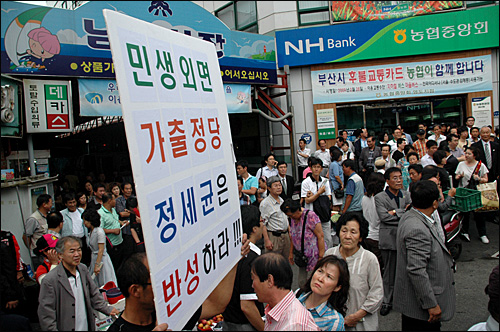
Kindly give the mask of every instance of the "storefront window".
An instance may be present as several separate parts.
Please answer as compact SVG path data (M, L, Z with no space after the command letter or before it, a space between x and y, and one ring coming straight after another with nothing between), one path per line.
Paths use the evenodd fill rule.
M223 7L215 12L215 16L225 23L231 30L235 30L253 33L258 33L256 1L234 1Z
M337 106L337 124L338 130L345 130L358 129L364 127L363 105L357 105L355 106Z
M310 25L315 24L330 23L329 14L329 1L297 1L297 7L299 22L299 26Z
M433 123L442 123L459 125L463 123L464 113L465 110L464 97L458 96L456 97L428 100L415 100L401 101L390 103L374 103L362 105L341 105L337 106L337 116L338 130L354 130L359 128L366 127L370 135L375 135L378 137L381 133L386 132L391 135L394 129L398 124L402 125L405 132L415 137L419 123L424 123L429 126Z
M443 123L450 124L454 123L458 125L462 123L460 115L462 111L462 99L459 98L455 99L446 99L434 100L433 103L434 119L434 123Z

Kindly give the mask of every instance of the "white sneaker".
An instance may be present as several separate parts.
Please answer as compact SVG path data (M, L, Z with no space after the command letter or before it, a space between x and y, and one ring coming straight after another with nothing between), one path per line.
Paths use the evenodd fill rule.
M489 242L489 238L488 240L487 236L481 236L480 239L484 244L488 244Z

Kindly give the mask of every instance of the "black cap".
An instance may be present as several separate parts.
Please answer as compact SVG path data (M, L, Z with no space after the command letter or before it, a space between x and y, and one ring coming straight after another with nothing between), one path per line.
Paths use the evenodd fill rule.
M425 134L425 130L421 129L420 128L417 132L417 135L421 135Z

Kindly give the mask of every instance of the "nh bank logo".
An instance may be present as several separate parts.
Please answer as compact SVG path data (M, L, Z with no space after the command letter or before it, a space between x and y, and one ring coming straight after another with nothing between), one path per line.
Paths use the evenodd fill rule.
M394 41L399 44L403 44L406 40L406 29L402 30L394 30Z
M336 48L353 47L357 47L355 38L350 37L349 35L348 39L337 40L333 39L327 39L326 43L323 38L319 38L317 43L313 41L312 43L310 39L300 40L295 44L289 41L285 41L285 54L290 56L290 49L293 49L296 53L300 54L304 54L304 44L305 46L305 53L311 53L311 49L317 47L318 52L324 52L325 46L329 49Z

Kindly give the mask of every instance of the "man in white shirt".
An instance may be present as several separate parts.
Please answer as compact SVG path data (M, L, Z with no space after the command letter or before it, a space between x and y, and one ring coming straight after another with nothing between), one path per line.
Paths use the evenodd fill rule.
M325 176L328 171L329 165L331 161L331 159L329 149L327 149L327 145L326 140L322 139L318 141L318 144L320 148L319 150L315 151L314 156L322 161L323 165L323 170L324 174L321 176Z
M264 160L266 164L266 166L262 167L258 170L256 174L256 178L258 179L262 176L266 176L266 180L272 176L276 176L278 175L278 171L276 167L277 163L278 163L275 158L275 156L273 153L269 153L265 155Z
M84 211L83 209L77 206L76 197L74 193L66 193L63 197L63 202L67 208L63 210L62 209L61 213L64 219L64 223L61 232L61 237L68 236L73 236L77 237L81 240L82 244L82 263L88 265L91 261L91 255L90 250L87 245L86 240L87 230L81 217L81 216Z
M327 178L320 176L322 170L321 161L317 159L314 159L311 164L312 176L308 177L302 182L301 189L301 202L305 201L304 208L309 210L314 211L314 202L321 196L328 196L331 203L331 190L329 182ZM327 246L326 248L330 248L333 244L332 237L331 227L329 222L322 222L322 226L324 234L324 238Z
M446 140L446 137L443 135L441 135L441 127L439 124L435 124L433 128L434 135L429 136L428 140L432 140L436 141L438 146L442 141Z
M469 136L471 136L471 130L474 126L475 122L475 118L473 116L469 116L468 118L467 116L466 122L466 126L468 130Z
M477 127L473 127L470 129L470 133L468 141L470 142L470 144L476 143L480 141L480 129Z
M401 130L399 128L395 128L393 132L393 139L392 139L387 143L390 147L390 153L394 152L397 148L397 139L401 138L402 134Z
M434 140L430 140L430 138L426 143L427 150L427 154L423 157L422 156L421 163L422 167L424 167L428 165L432 165L437 166L433 159L433 155L436 150L437 152L438 147L438 143Z
M309 158L311 154L311 150L308 148L306 148L306 144L307 144L305 139L300 139L299 142L299 149L297 150L298 164L298 168L300 183L303 179L303 174L304 170L308 167L308 158Z

